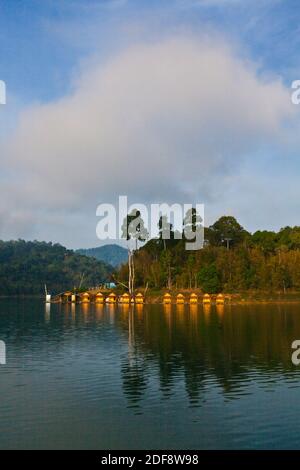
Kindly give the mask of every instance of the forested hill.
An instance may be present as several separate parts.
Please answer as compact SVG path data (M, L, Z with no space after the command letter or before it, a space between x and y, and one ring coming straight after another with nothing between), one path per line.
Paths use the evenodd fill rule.
M34 241L32 242L26 242L22 240L17 241L0 242L0 295L13 295L44 294L44 284L46 284L50 293L57 293L79 286L81 281L83 286L95 286L110 279L110 273L114 270L111 266L91 258L81 255L58 244Z
M135 279L137 287L147 285L151 288L199 288L206 292L213 293L222 291L227 292L239 292L247 290L274 291L284 292L288 290L300 290L300 227L286 227L277 232L269 231L258 231L253 234L248 232L232 217L224 216L209 227L205 229L205 247L197 251L185 251L185 240L172 239L164 241L161 236L157 239L151 240L134 254L135 268ZM127 267L120 268L119 279L125 282L127 274Z
M105 246L86 249L80 249L76 251L83 255L95 258L95 259L100 260L115 267L119 266L127 262L128 258L128 250L116 244L103 245Z

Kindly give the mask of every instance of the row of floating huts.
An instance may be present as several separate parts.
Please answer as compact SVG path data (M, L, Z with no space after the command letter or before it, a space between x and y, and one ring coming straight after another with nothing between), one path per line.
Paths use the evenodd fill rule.
M103 303L113 304L120 303L129 304L133 303L138 304L144 304L144 298L143 294L139 293L131 297L127 292L119 297L113 292L106 296L101 292L94 294L90 292L77 293L69 292L65 292L55 296L53 301L51 295L47 294L46 297L46 303L54 302L69 303L90 303L105 304Z
M110 304L145 304L145 299L143 293L138 293L133 296L131 296L128 292L118 296L113 292L106 296L101 292L94 294L87 292L81 293L65 292L58 295L54 301L54 302L73 303L83 303ZM175 298L169 293L165 293L161 302L166 305L174 303L179 304L197 304L202 300L203 305L211 304L213 301L217 304L225 304L225 298L224 294L219 294L214 298L209 294L204 294L202 299L195 293L191 293L188 298L181 293L177 294ZM46 297L46 302L51 302L51 297L48 293Z
M187 303L192 304L198 304L199 302L199 298L197 294L192 292L187 300L186 297L182 294L180 293L176 295L175 299L175 303L178 304L183 304ZM163 304L171 304L173 303L173 299L171 294L170 293L166 293L163 297ZM213 301L213 297L209 294L204 294L202 298L202 303L205 304L211 304ZM225 298L224 294L221 294L221 293L216 296L215 301L216 304L222 304L222 306L225 302Z

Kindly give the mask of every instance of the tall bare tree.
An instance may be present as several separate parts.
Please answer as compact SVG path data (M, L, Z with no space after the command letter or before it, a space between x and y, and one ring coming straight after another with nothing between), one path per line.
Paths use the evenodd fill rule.
M135 276L134 255L134 251L138 249L138 242L144 242L148 239L149 235L142 218L140 213L137 209L133 209L130 214L125 217L122 226L122 238L125 238L128 242L128 289L130 294L134 293Z

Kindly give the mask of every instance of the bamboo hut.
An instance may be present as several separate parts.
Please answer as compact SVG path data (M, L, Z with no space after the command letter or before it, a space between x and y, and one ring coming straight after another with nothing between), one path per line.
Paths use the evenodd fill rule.
M111 304L115 304L116 302L116 294L114 293L110 293L106 299L106 303Z
M198 298L197 294L193 293L190 296L189 302L192 306L192 304L197 304L198 302Z
M128 293L124 293L123 296L122 294L119 300L120 303L125 304L129 304L130 302L130 295Z
M216 304L219 305L224 305L225 301L225 299L224 295L220 293L220 294L217 295L216 300Z
M95 297L95 303L99 304L103 304L104 302L104 297L102 293L100 292L98 292Z
M165 293L167 294L164 294L163 299L163 304L171 304L171 295L169 293Z
M90 296L89 292L84 292L81 296L81 302L84 303L89 303L90 301Z
M176 297L176 304L181 304L181 305L185 303L185 299L183 294L179 293Z
M138 304L143 304L144 302L144 297L142 293L137 293L135 297L135 303Z
M71 302L72 294L72 292L68 291L66 292L64 292L62 296L62 301L66 303Z
M203 304L211 304L211 298L210 294L204 294L203 299Z

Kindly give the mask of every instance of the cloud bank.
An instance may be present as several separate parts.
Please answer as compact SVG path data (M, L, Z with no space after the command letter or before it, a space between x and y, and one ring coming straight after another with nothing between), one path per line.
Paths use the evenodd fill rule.
M98 203L114 201L119 194L127 194L131 202L175 201L180 202L210 202L222 197L231 177L246 158L250 158L262 148L280 140L285 132L285 123L294 116L288 92L276 78L266 80L260 77L255 66L241 59L230 46L222 42L180 37L159 42L131 47L104 63L93 62L80 71L71 95L50 104L33 106L22 113L17 130L1 150L5 178L1 186L2 195L0 237L28 236L49 239L50 234L57 233L67 245L91 243L94 238L95 212ZM72 227L73 220L81 220L87 222L79 225L76 238Z

